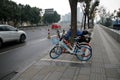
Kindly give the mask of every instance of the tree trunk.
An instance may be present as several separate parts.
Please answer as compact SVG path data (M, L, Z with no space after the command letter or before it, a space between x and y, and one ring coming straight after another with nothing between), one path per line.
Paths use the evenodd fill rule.
M77 0L69 0L69 2L71 10L71 40L70 40L73 45L74 37L76 37L77 27Z
M88 15L88 22L87 20L88 24L88 30L90 28L89 23L90 25L89 20L90 19Z
M92 27L94 27L94 19L92 17Z
M84 31L86 28L86 14L84 12Z
M81 30L83 30L84 26L84 16L83 14L81 25Z

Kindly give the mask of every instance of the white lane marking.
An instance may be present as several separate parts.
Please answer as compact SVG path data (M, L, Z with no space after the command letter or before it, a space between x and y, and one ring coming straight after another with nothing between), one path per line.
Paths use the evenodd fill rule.
M73 63L91 63L92 62L92 58L90 61L81 61L77 60L79 61L69 60L56 59L51 59L48 54L47 56L46 56L39 60L46 61L48 61L59 62Z
M40 60L47 61L51 61L56 62L60 62L73 63L92 63L89 61L90 62L84 61L77 61L67 60L55 59L44 59L46 58Z

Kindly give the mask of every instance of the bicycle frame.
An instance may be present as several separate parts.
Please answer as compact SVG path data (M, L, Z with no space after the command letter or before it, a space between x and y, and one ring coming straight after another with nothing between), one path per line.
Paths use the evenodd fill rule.
M60 42L59 40L59 44L69 52L71 53L69 54L75 54L74 50L75 52L75 49L77 42L74 42L74 44L72 48L72 51L63 41L62 39Z

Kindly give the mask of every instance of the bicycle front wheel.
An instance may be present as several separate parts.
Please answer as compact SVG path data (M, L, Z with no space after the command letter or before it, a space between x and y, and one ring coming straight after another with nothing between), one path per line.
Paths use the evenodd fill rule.
M90 46L86 45L79 45L81 46L77 47L77 51L76 56L79 60L84 61L88 61L92 56L92 48Z
M55 59L59 57L62 53L62 47L60 46L54 46L56 47L52 48L49 54L50 58Z

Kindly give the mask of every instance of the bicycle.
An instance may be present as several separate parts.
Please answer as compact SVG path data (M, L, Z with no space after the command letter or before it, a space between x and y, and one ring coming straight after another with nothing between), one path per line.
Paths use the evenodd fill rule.
M92 49L90 45L85 43L80 43L82 44L79 43L78 45L78 42L79 38L77 37L75 38L74 39L74 43L72 48L72 45L70 50L70 46L69 48L64 42L65 39L63 37L61 40L54 38L50 39L52 40L52 42L56 45L50 50L49 55L52 59L56 59L57 58L62 54L62 50L65 48L69 53L69 54L74 55L76 56L78 60L83 61L87 61L91 59L92 55Z

